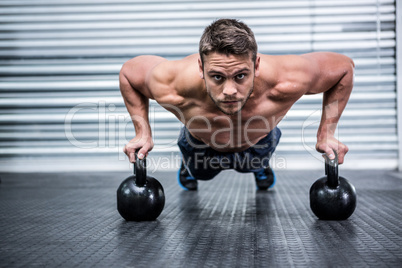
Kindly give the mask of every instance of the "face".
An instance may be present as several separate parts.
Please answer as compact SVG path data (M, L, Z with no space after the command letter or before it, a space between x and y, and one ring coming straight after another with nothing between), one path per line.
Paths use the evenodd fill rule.
M206 56L204 54L204 67L199 58L199 65L200 77L205 80L207 92L213 101L222 112L228 115L233 115L240 111L246 103L250 96L253 90L254 78L259 75L259 65L260 59L258 56L255 65L250 55L228 55L216 53L211 53Z

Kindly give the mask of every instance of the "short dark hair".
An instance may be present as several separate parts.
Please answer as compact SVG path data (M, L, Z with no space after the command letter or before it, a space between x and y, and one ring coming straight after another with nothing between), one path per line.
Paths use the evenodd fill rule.
M204 32L200 40L199 47L199 54L203 63L203 55L207 55L212 52L221 53L227 55L242 55L251 54L253 62L255 62L258 48L254 34L250 28L244 23L235 19L218 19L205 28Z

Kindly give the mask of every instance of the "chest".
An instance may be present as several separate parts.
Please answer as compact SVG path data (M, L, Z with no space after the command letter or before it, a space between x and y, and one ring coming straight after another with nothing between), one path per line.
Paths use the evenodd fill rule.
M227 115L219 111L215 105L210 106L204 105L195 105L190 109L183 113L183 120L181 120L188 128L207 129L211 129L215 130L222 129L235 129L254 128L268 130L274 128L283 118L290 107L286 107L282 105L278 105L277 103L265 101L264 103L260 103L250 102L245 105L242 110L233 115Z
M193 136L207 144L215 148L243 148L248 147L256 143L265 136L281 121L287 110L285 109L279 109L273 105L271 106L266 103L259 105L254 105L250 107L245 106L242 110L234 115L226 115L219 111L207 109L205 106L194 107L191 112L185 113L184 124Z

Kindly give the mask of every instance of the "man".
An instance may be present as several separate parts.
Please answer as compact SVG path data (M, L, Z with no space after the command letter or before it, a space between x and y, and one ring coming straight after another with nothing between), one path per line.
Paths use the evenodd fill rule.
M120 89L135 128L136 135L123 149L133 163L136 150L140 159L147 155L153 146L148 116L149 99L153 99L166 109L174 114L184 125L177 142L184 157L178 175L179 183L185 190L197 190L197 180L210 180L224 169L234 169L240 172L253 172L258 189L269 189L275 182L275 176L268 164L269 158L274 151L281 135L277 125L296 101L305 94L314 94L323 93L323 105L324 109L317 135L316 151L327 154L330 159L334 158L333 149L338 153L339 163L343 163L348 148L334 137L336 126L352 91L354 64L350 58L336 53L311 53L298 56L294 55L274 56L257 53L257 45L252 31L244 23L230 19L219 19L205 29L199 44L199 53L176 61L170 61L157 56L140 56L127 61L123 66L120 73Z

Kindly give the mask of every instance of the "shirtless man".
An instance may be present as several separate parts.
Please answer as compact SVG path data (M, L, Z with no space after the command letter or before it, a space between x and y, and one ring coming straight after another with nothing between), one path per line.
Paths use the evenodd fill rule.
M346 56L334 53L321 52L298 55L273 56L257 53L257 45L252 31L244 23L230 19L219 19L205 29L200 41L198 54L191 55L176 61L169 61L159 56L138 56L126 62L120 71L120 88L125 104L134 124L136 135L124 148L130 162L134 162L134 154L137 150L140 160L154 147L148 117L149 99L153 99L166 109L174 114L184 125L179 136L178 142L183 159L178 175L179 184L186 190L197 190L197 180L210 180L224 169L234 169L240 172L254 172L257 189L269 189L275 182L275 176L268 164L269 159L279 141L281 133L277 125L296 101L305 94L314 94L323 93L323 112L317 135L316 150L334 159L333 149L338 153L339 163L343 163L348 148L333 136L339 119L347 103L353 87L354 65L352 60Z

